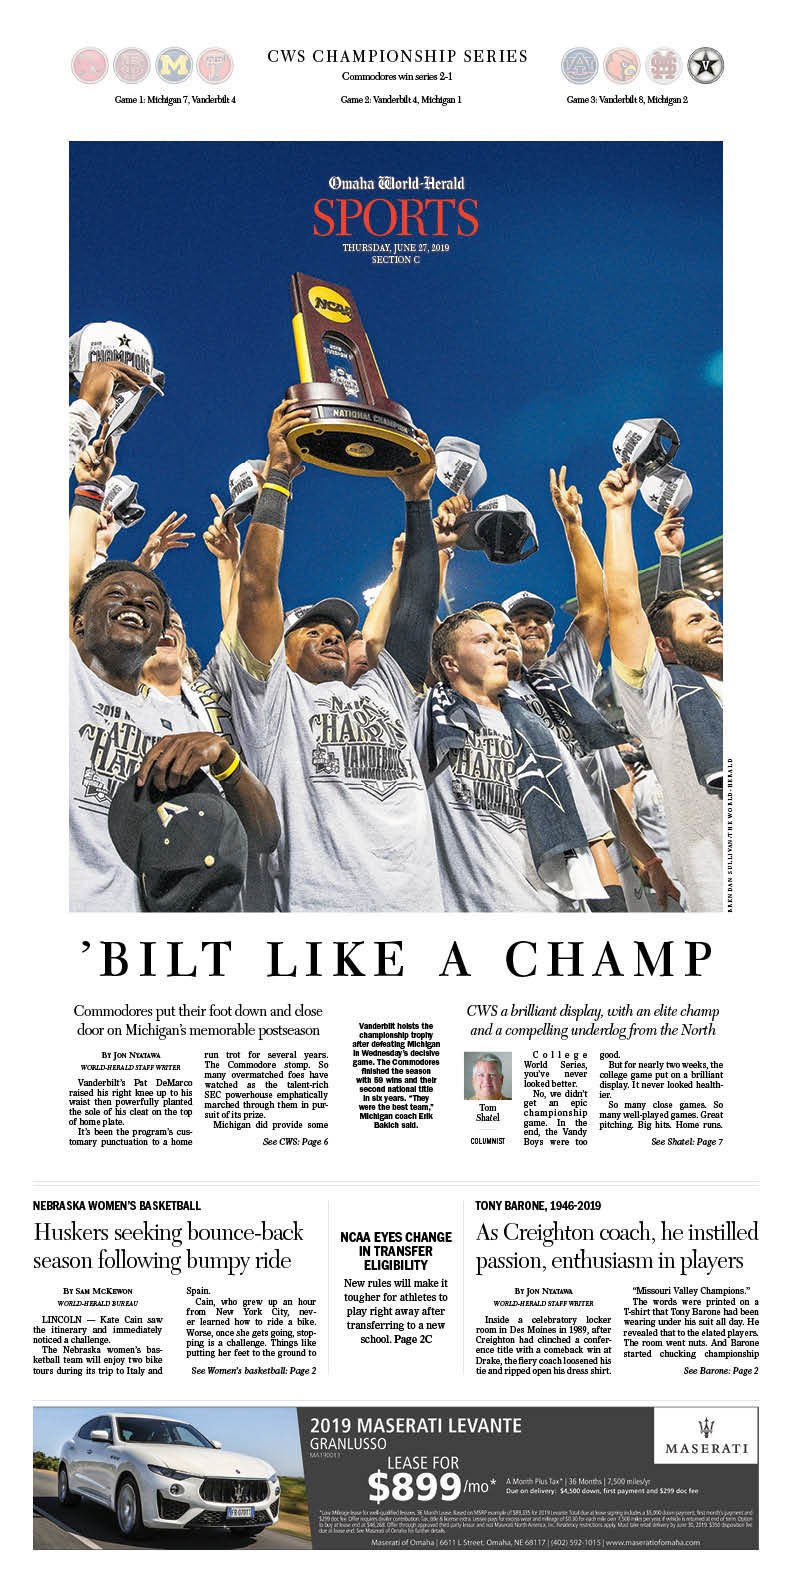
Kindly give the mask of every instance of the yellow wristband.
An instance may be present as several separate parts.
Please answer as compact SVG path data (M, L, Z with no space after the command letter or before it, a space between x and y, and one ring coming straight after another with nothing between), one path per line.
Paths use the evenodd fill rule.
M231 763L224 771L220 772L213 771L214 778L220 782L227 779L240 767L241 761L239 754L235 753Z
M270 483L265 481L262 486L263 489L268 489L280 492L288 498L286 499L291 499L291 494L290 490L278 484Z

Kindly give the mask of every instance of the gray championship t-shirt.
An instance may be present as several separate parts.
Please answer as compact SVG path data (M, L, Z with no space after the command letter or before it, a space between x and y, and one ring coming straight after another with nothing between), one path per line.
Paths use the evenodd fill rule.
M643 836L663 863L668 873L673 876L673 872L663 794L659 781L653 770L640 768L633 783L633 816Z
M283 835L268 864L276 911L435 912L443 908L431 817L424 783L412 741L416 697L402 671L385 650L376 665L351 688L339 681L311 685L287 667L283 643L267 665L256 660L238 634L232 638L233 656L227 680L234 733L250 769L269 787L281 820Z
M722 873L723 809L722 799L705 791L695 775L670 676L651 639L642 667L635 671L624 666L614 657L614 675L629 731L640 737L662 788L671 858L671 872L682 890L682 902L689 911L720 912L723 905ZM711 689L720 700L718 687Z
M137 694L127 694L96 677L82 661L75 645L70 642L70 904L73 911L141 911L136 875L123 863L110 838L106 817L114 792L131 775L155 741L173 730L172 722L176 713L167 707L175 702L145 687Z
M567 893L551 888L538 875L530 847L517 786L513 776L514 758L511 730L499 709L478 706L483 728L469 742L445 756L436 770L430 768L429 742L431 702L429 696L421 702L416 725L416 746L427 778L445 905L450 912L555 912L579 910L581 896L604 897L590 853L572 861L577 885L563 860L558 861L558 878ZM559 745L565 768L572 765ZM598 824L595 812L589 817Z

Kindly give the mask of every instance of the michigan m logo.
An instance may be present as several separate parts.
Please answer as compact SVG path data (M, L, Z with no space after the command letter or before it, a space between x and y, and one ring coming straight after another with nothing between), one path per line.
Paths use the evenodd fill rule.
M185 50L165 50L160 53L157 62L157 73L163 80L184 79L190 76L192 68L192 58Z

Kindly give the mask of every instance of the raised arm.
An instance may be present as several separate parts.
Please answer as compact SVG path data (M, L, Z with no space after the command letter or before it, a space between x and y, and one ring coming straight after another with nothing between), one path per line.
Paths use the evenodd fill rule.
M600 484L599 490L606 507L606 530L604 560L605 584L609 615L611 649L615 658L627 669L637 671L642 669L651 637L649 623L642 606L632 532L632 505L639 486L634 469L618 468L609 472Z
M112 438L106 441L101 434L97 441L91 443L81 452L75 463L75 493L69 520L69 604L76 597L96 559L97 533L105 488L115 466L115 451Z
M114 387L119 383L131 388L138 388L152 383L149 377L123 364L114 362L95 362L87 365L82 376L78 398L70 407L68 437L70 470L74 465L77 457L112 409Z
M406 535L402 533L392 543L392 565L390 573L380 589L367 614L362 631L366 649L366 655L369 666L375 665L388 637L394 612L398 599L400 570Z
M237 621L238 583L237 575L241 556L241 544L238 526L233 516L224 516L223 503L217 495L212 494L210 498L215 509L214 519L202 536L206 547L216 559L219 583L219 596L223 629L234 631Z
M573 562L578 610L574 623L583 635L595 663L599 662L608 628L608 613L605 595L602 565L583 527L581 507L582 497L574 485L566 483L566 464L560 468L557 478L554 468L550 469L550 491L553 504L561 520Z
M681 555L685 544L684 527L684 519L673 506L667 510L655 532L655 539L660 557L655 597L667 592L675 591L684 587L684 582L681 564Z
M436 620L441 579L440 562L447 560L447 553L457 542L456 519L470 504L463 495L452 497L441 505L437 517L432 521L429 493L436 472L433 452L431 462L396 477L392 480L405 496L407 511L404 548L399 576L397 601L385 646L416 690L423 686L429 667L432 634ZM427 437L419 431L421 439L428 445Z
M291 481L304 468L288 448L287 439L290 430L309 415L304 409L287 414L285 400L274 410L268 433L268 473L254 508L239 568L237 622L239 635L255 658L263 663L270 662L277 650L283 637L283 609L279 586L279 577L287 509L291 493Z
M401 533L392 543L392 569L369 610L363 629L369 666L373 666L386 642L398 600L401 565L405 543L405 534ZM438 598L443 594L448 567L458 537L455 526L457 518L471 507L467 496L460 494L443 501L434 519L435 537L438 554L439 581L438 586Z

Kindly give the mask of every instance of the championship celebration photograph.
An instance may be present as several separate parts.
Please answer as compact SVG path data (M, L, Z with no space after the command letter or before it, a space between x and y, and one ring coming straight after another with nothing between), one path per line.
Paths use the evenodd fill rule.
M77 912L711 913L723 910L721 144L706 142L404 143L292 143L80 142L71 145L71 285L69 334L70 908ZM88 221L99 193L109 196L117 223Z

